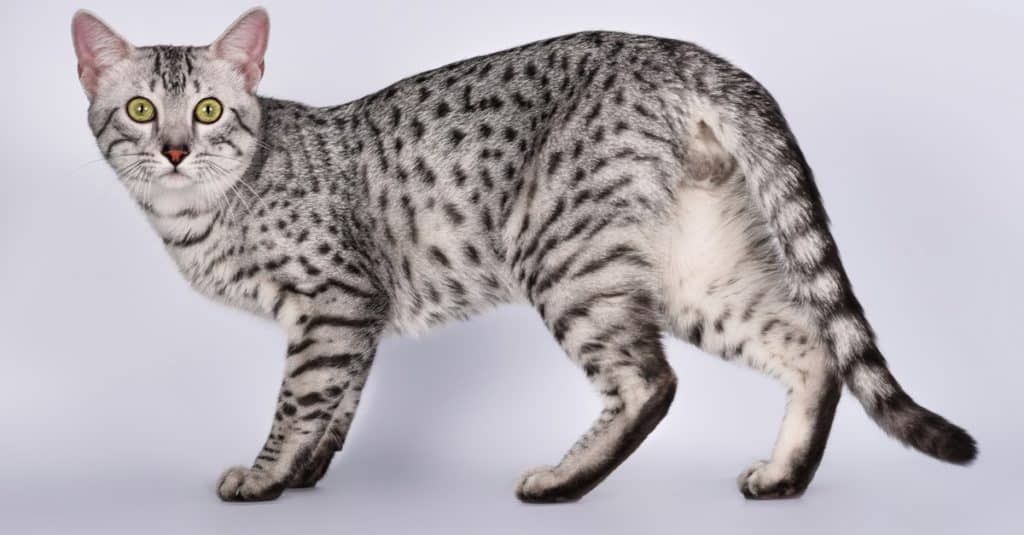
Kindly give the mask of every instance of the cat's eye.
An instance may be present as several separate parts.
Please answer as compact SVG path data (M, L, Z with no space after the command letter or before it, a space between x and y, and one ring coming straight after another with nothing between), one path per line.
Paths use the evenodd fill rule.
M152 102L146 98L142 97L134 97L127 103L126 110L130 118L136 122L141 123L146 123L152 121L156 115L156 111Z
M200 123L209 124L216 122L221 117L222 111L222 105L216 98L208 97L200 101L195 108L195 117Z

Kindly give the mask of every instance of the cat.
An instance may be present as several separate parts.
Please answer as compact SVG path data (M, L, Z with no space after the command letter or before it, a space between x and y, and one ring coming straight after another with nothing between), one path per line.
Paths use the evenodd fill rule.
M803 494L820 463L844 383L882 429L908 446L949 463L968 464L978 452L970 434L914 402L891 375L842 265L811 170L773 97L749 75L696 45L668 39L599 31L567 35L447 65L406 79L353 102L326 108L256 96L269 36L269 17L256 8L243 15L209 46L133 46L89 12L76 12L71 25L80 81L89 100L88 123L102 153L155 229L185 278L199 293L274 320L287 333L286 368L269 437L252 466L230 468L218 480L217 493L225 501L271 500L288 488L315 486L344 442L379 342L385 333L418 333L500 303L522 300L535 307L558 343L599 391L605 408L559 463L525 472L515 490L525 502L574 501L584 496L630 455L666 414L677 385L661 344L664 331L728 361L742 362L778 379L787 388L788 405L774 451L739 474L738 487L746 498L782 498Z

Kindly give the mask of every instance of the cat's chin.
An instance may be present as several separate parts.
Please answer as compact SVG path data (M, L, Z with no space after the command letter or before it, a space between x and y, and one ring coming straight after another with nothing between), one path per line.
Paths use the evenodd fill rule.
M196 180L180 173L173 175L165 175L154 180L150 189L147 193L145 199L139 198L139 202L147 205L161 214L168 214L188 210L207 211L227 201L226 196L231 187L231 182L220 180Z

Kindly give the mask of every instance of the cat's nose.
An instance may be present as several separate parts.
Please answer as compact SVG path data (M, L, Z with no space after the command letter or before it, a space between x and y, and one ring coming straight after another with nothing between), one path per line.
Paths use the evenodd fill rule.
M167 145L163 147L162 153L175 167L190 153L187 145Z

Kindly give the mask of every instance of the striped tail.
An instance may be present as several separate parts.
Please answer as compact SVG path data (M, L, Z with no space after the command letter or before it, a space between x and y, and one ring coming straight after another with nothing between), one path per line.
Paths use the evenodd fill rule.
M823 338L836 359L835 363L847 386L881 428L906 445L938 459L957 464L967 464L977 456L976 442L966 431L918 404L905 392L890 372L875 342L875 336L853 291L829 228L829 222L811 171L777 104L768 92L749 76L737 71L730 77L722 77L715 104L724 145L733 154L745 176L752 202L762 212L783 265L793 297L816 315Z

